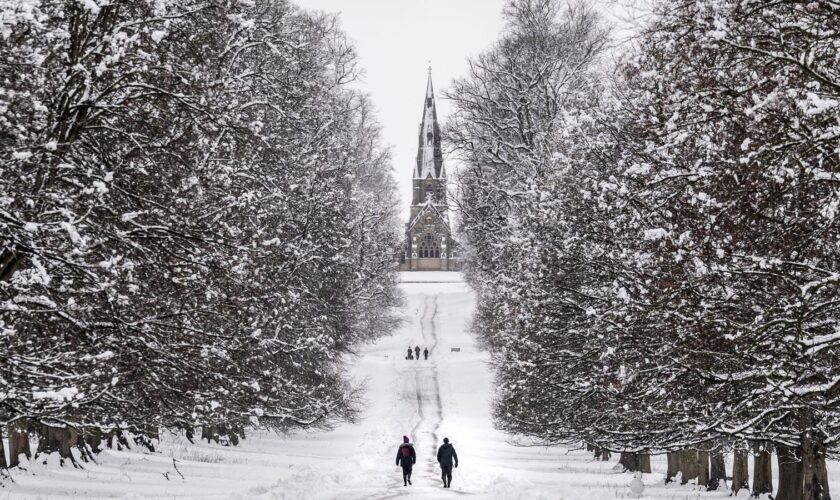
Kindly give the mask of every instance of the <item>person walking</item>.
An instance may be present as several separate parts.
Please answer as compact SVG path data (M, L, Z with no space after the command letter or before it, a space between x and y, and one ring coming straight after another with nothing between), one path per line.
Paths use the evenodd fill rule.
M425 348L423 352L425 361L426 360L428 360L429 351L428 348Z
M441 476L444 484L444 488L450 488L452 477L453 460L454 462L454 467L458 468L458 459L457 454L453 446L449 443L449 439L445 437L443 440L444 444L439 449L437 453L437 459L441 468Z
M419 345L415 347L415 349L416 359L419 360L420 358L420 350L421 352Z
M411 477L413 464L416 463L416 454L412 444L409 443L409 439L407 436L403 436L403 443L399 446L396 457L396 465L401 466L403 475L404 486L411 485Z
M413 352L410 346L409 345L407 352L408 353L406 359L409 360L413 359Z

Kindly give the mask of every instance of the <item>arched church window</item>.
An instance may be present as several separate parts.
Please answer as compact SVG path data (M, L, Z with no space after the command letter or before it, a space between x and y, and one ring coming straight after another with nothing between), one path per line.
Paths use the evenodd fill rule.
M430 132L428 133L427 134L427 143L432 143L433 141L433 134L434 133Z
M418 245L418 254L420 258L440 258L441 253L439 240L431 234L427 234L422 236Z

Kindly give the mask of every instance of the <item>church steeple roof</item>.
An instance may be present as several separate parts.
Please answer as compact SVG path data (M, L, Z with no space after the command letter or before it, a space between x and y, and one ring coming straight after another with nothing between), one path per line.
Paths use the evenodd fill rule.
M441 178L445 177L442 154L440 129L437 121L436 108L430 66L423 110L422 121L419 128L419 141L415 172L415 178Z

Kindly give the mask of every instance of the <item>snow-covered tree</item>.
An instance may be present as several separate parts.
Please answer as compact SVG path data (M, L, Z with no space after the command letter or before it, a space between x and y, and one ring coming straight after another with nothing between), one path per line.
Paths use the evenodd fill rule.
M13 436L12 462L29 444L19 436L27 430L40 433L39 448L69 457L69 444L96 448L103 436L128 430L143 440L161 430L203 426L208 437L228 434L233 442L243 426L250 423L281 428L322 425L353 416L355 390L344 378L340 359L354 344L384 332L395 297L391 251L396 235L395 191L377 129L364 97L349 87L356 75L355 54L333 17L302 12L286 2L100 2L4 3L0 31L0 66L4 75L0 97L0 236L2 243L0 390L0 416Z
M580 89L551 129L524 111L539 99L522 91L518 100L501 98L474 73L453 91L457 110L450 134L468 163L461 188L469 266L479 293L478 328L486 331L499 366L498 419L501 427L552 443L575 440L618 451L686 451L697 481L714 482L706 474L710 450L715 458L712 469L720 477L720 450L748 440L764 455L768 442L778 449L782 473L779 498L829 498L824 461L837 439L837 284L838 50L837 8L830 2L688 1L654 2L654 13L632 52L618 65L602 91L593 86ZM510 39L545 40L546 30L527 9L546 2L510 2L531 25L521 35L514 24L487 54L504 64L502 48ZM563 58L549 52L532 54L503 69L512 91L518 78L541 86L532 69L554 65ZM736 489L746 457L737 451Z
M837 318L836 246L838 225L833 208L837 195L837 88L838 26L835 13L829 4L818 2L691 2L663 3L645 37L645 45L630 83L643 91L638 122L648 131L640 137L653 159L641 177L647 188L638 195L646 201L650 229L661 229L663 236L651 250L657 260L679 262L673 285L686 291L681 295L679 331L673 357L683 369L705 383L708 412L692 418L691 426L725 435L800 448L806 470L803 494L791 493L789 498L828 498L824 466L825 446L836 433L836 348L833 325Z
M550 442L581 438L570 427L550 426L575 410L574 399L597 387L589 376L601 354L588 335L599 320L592 312L593 291L604 286L609 271L600 264L598 246L610 241L607 234L596 235L590 217L606 222L594 208L593 186L583 188L593 177L573 164L576 140L583 136L574 131L588 122L587 109L595 108L600 90L598 63L607 39L596 12L581 3L570 7L559 1L512 1L506 11L508 30L490 50L470 62L470 75L454 84L449 96L456 107L447 134L466 165L459 179L461 229L468 256L468 276L479 297L475 326L494 350L498 380L496 419L502 428ZM584 226L588 234L571 234Z

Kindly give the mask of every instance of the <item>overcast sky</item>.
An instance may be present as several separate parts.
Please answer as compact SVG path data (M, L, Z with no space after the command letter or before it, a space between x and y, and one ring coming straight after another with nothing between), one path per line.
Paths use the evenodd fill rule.
M496 39L502 28L501 13L504 0L294 0L297 4L307 8L340 13L344 30L355 43L365 72L362 88L370 93L384 128L384 139L392 148L395 173L403 199L403 212L406 219L410 202L412 169L417 149L417 128L421 119L428 67L430 60L438 107L438 118L442 125L450 106L439 96L453 78L465 74L465 58L483 51Z

